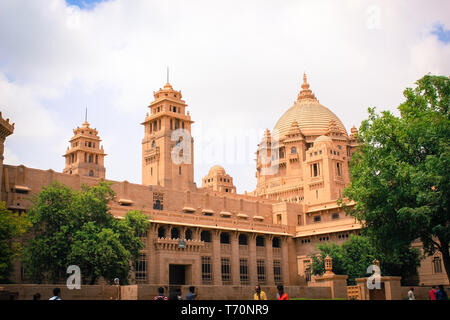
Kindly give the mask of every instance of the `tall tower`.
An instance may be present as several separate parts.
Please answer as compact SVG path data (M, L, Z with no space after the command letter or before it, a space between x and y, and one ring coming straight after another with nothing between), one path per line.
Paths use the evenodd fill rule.
M105 178L104 158L106 155L104 152L103 146L100 146L101 139L98 135L98 131L94 128L91 128L89 123L85 121L80 129L80 126L73 130L74 134L70 141L70 147L68 147L64 156L66 159L65 167L62 173L71 174L78 174L83 176L87 176L99 178Z
M145 133L142 143L142 184L147 185L159 185L176 189L191 189L194 185L193 158L193 140L191 136L191 125L193 122L189 114L186 110L187 105L182 98L181 91L174 90L170 83L166 82L164 88L154 93L154 101L149 105L150 111L150 115L147 113L145 120L142 124L145 128ZM177 150L181 145L183 149L182 152L177 154L182 156L186 161L179 162L174 159L173 150ZM175 131L178 129L184 129L188 136L180 139L177 134L182 130Z
M2 114L0 111L0 189L1 191L2 181L3 168L4 152L4 145L6 138L14 132L14 123L10 124L9 119L3 119Z

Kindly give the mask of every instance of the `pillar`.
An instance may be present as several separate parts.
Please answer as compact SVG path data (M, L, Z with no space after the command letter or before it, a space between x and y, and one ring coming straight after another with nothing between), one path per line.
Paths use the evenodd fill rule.
M211 260L212 264L213 284L216 285L222 285L221 261L220 235L220 231L218 230L213 230L212 233L212 255Z
M248 247L249 245L248 251L249 255L249 259L248 263L249 267L249 284L253 286L257 284L258 282L257 278L256 247L256 236L258 236L254 233L249 234L249 242Z
M266 262L267 278L266 283L271 286L275 285L274 278L273 257L273 249L272 245L273 235L267 235L266 238Z
M236 285L236 286L240 285L240 263L239 256L240 258L239 249L239 244L238 240L239 234L238 232L232 232L230 236L231 246L231 257L230 261L231 265L231 269L232 285Z
M290 284L289 269L288 245L288 240L285 236L280 238L281 252L281 259L282 267L281 265L282 271L282 280L284 284Z

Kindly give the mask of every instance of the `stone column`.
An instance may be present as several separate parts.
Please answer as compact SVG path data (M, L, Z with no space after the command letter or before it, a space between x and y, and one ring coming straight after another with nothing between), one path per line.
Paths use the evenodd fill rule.
M280 238L281 252L281 258L282 280L285 285L290 284L289 269L288 245L288 240L285 236Z
M148 276L148 284L154 284L159 282L158 276L159 276L158 268L159 264L156 246L154 242L158 236L158 231L159 225L152 223L149 228L147 244L148 246L148 260L147 264Z
M258 281L257 274L256 252L256 236L258 236L254 233L249 234L248 242L249 240L248 248L249 262L248 260L249 272L249 284L252 286L256 285Z
M267 235L265 240L266 242L266 266L267 270L266 275L267 273L267 279L266 281L267 285L271 286L275 285L274 277L273 258L273 249L272 245L273 235Z
M239 256L240 258L239 251L239 241L238 243L239 233L237 232L232 232L230 236L231 244L231 269L232 285L236 285L236 286L240 285L240 263Z
M213 285L222 285L221 261L220 235L220 230L213 230L212 233L212 255L211 259L212 263Z

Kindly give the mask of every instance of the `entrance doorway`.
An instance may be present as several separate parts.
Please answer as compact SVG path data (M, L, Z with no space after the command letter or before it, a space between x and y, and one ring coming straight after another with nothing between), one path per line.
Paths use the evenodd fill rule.
M171 300L175 300L176 298L176 291L181 288L181 286L186 284L186 266L184 265L169 264L169 299Z
M185 285L186 283L186 266L184 265L180 265L170 264L169 267L169 284L172 285Z

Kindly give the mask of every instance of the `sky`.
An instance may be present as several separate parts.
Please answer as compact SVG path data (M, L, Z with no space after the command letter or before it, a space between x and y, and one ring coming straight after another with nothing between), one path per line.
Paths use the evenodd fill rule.
M0 5L0 111L15 124L15 133L5 143L5 163L61 172L65 163L63 157L74 129L82 124L86 107L91 126L97 128L107 155L105 162L107 179L141 183L141 143L144 133L143 122L154 92L165 85L167 66L170 71L170 82L176 90L181 90L193 121L194 155L194 174L198 187L211 166L219 164L233 177L238 192L251 191L256 187L254 152L265 128L272 130L276 122L293 103L300 89L303 73L307 73L311 88L320 102L338 116L349 131L367 117L367 107L395 111L403 99L403 90L428 73L450 76L450 1L380 0L303 1L299 0L267 1L229 1L77 0L1 0Z

